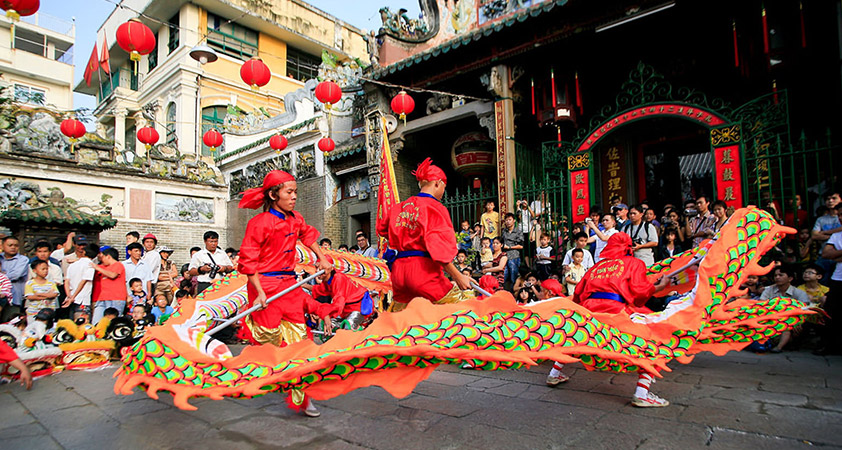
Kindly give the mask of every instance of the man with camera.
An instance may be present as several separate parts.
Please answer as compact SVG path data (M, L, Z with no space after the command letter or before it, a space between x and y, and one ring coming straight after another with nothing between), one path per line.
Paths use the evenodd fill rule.
M642 260L647 267L651 266L655 262L654 251L657 247L659 242L657 230L652 224L644 219L644 208L640 205L634 205L628 210L629 223L623 231L631 237L633 245L634 256L638 259Z
M693 247L698 247L703 240L711 238L715 235L715 231L716 218L709 209L710 202L706 196L702 195L697 198L695 203L696 209L687 208L684 213L687 218L685 234L687 239L693 239Z
M189 275L198 277L197 295L199 294L211 285L215 279L221 278L225 274L232 272L234 268L230 259L224 251L218 247L219 234L213 231L206 231L203 236L205 244L205 248L196 253L192 256L189 268Z

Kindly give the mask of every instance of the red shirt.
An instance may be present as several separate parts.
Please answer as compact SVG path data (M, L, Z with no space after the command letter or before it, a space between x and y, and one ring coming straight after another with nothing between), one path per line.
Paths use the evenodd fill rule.
M353 311L360 311L361 301L367 290L354 282L342 273L334 272L330 279L314 286L312 292L312 298L308 298L307 303L309 312L316 314L320 317L327 317L344 316ZM332 302L328 304L319 302L313 299L321 296L328 296L332 298Z
M288 214L272 209L253 217L248 223L244 239L239 252L239 272L249 275L259 273L286 271L291 271L295 270L296 242L300 239L305 246L309 247L318 239L319 231L315 228L306 224L302 216L298 213L292 212Z
M378 222L377 231L380 236L388 235L389 246L399 251L416 250L428 252L434 261L445 264L453 261L457 253L457 247L455 235L449 213L442 203L429 194L423 193L416 196L411 197L392 208L388 214L388 220Z
M111 272L115 272L119 275L113 279L108 278L97 270L94 275L92 297L93 302L102 301L125 301L127 297L125 268L121 262L117 261L108 266L100 265L97 267Z
M15 351L4 341L0 339L0 363L8 363L15 360L19 358Z

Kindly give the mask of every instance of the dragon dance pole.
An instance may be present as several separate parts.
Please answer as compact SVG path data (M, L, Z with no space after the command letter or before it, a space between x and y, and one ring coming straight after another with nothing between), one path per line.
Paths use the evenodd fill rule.
M491 294L480 287L479 286L479 285L473 282L471 282L471 284L472 288L481 294L490 298Z
M260 305L255 305L250 308L220 324L220 325L205 333L206 336L211 336L223 329L236 322L240 319L260 309ZM267 299L266 302L267 304L298 288L308 282L323 274L325 270L319 270L313 274Z

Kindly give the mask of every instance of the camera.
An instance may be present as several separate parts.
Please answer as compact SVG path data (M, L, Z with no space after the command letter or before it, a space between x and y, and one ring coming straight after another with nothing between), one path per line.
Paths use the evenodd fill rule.
M689 208L684 211L685 216L690 217L694 217L698 215L698 211L695 209L689 209Z
M591 223L594 221L589 217L587 217L584 219L585 223Z
M210 268L208 275L210 279L215 279L215 278L219 271L220 268L221 267L215 264L208 264Z

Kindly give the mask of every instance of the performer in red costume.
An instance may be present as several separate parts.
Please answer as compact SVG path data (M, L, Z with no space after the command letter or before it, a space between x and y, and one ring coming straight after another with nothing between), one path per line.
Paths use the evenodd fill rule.
M644 305L654 293L667 287L668 280L663 278L654 285L647 280L645 263L633 256L633 244L631 239L626 233L618 233L611 236L601 254L601 260L587 271L581 281L577 285L572 299L594 313L629 314L636 312L648 312ZM632 399L632 405L640 407L661 407L668 406L669 402L650 392L649 388L653 380L652 375L641 371L635 393ZM553 386L570 379L561 372L563 365L556 362L549 374L547 384Z
M440 202L446 186L446 176L440 168L432 164L432 159L426 158L413 173L418 181L421 192L394 206L386 215L386 220L377 220L377 234L388 237L389 246L398 252L391 269L394 300L393 311L403 310L409 301L417 297L423 297L434 303L456 303L468 298L462 291L471 289L471 279L459 272L453 263L457 250L454 231L448 210ZM444 276L442 268L449 274L455 285Z
M330 274L324 274L319 277L320 283L312 287L312 297L307 300L307 311L321 318L324 322L328 333L332 332L331 318L336 317L347 319L351 325L353 329L362 324L364 318L372 313L373 302L368 290L353 281L343 274L338 272L334 272ZM330 302L317 301L325 297L329 298Z
M20 379L21 383L27 390L31 389L32 383L32 378L30 370L22 361L14 350L7 344L4 341L0 340L0 363L6 363L18 370L20 374Z
M298 239L318 256L318 267L329 273L333 271L333 266L322 253L317 241L320 231L306 224L302 216L294 211L297 198L297 184L293 176L283 171L275 170L265 176L263 186L247 190L239 204L240 208L255 209L263 205L264 212L251 219L248 223L244 239L239 252L239 271L248 276L248 297L251 305L257 304L264 307L243 320L257 343L282 346L303 340L308 338L304 315L305 305L309 295L299 288L270 303L266 303L267 298L296 283L295 264L295 247ZM293 409L303 410L307 416L318 417L320 413L302 391L291 391L290 396L290 405Z

